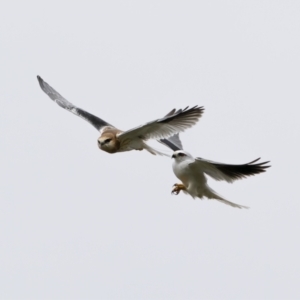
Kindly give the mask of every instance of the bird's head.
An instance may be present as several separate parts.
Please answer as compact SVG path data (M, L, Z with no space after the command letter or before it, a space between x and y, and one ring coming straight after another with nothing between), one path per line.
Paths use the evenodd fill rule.
M180 162L178 161L182 161L184 160L188 157L190 157L192 156L188 153L182 150L178 150L174 152L172 156L172 159L173 157L176 161Z
M98 146L100 149L109 153L114 153L118 150L119 146L118 148L119 143L116 138L116 135L112 133L103 133L98 139Z

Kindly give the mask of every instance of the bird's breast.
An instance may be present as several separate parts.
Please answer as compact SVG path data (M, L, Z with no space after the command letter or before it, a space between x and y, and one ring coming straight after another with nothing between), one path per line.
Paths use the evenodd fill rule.
M188 186L189 178L190 174L189 169L189 164L190 162L183 161L178 163L179 162L174 161L172 167L173 167L173 171L177 178L181 180L184 184L184 185Z

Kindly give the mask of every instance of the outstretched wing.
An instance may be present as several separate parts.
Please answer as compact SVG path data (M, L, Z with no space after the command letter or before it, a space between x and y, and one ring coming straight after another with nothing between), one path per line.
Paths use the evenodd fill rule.
M196 106L191 108L187 107L185 109L173 110L163 118L152 121L140 126L124 132L118 135L118 139L123 140L127 139L132 140L139 138L146 140L149 139L160 139L167 138L179 132L182 132L196 124L199 119L203 114L204 108Z
M68 101L62 96L54 89L39 76L37 76L41 89L55 102L60 106L65 109L82 118L87 121L92 125L99 131L105 126L109 126L113 127L113 126L101 119L91 114L86 111L75 106L71 103Z
M271 166L266 165L270 161L264 162L256 163L260 158L257 159L246 164L234 165L219 163L207 160L200 158L196 158L194 162L190 164L190 168L200 170L213 178L218 181L222 181L223 180L232 183L233 181L241 179L261 173L267 171L265 170Z
M167 139L163 139L157 140L161 143L168 147L172 150L174 151L183 150L183 147L181 141L179 137L179 135L178 133L172 136Z

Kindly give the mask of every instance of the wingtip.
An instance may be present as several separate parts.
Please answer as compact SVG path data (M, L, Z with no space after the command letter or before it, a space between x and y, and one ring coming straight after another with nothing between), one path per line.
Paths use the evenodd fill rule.
M252 165L256 162L258 162L257 164L254 165L261 166L262 166L265 168L270 167L272 166L263 166L264 165L270 163L270 161L259 162L258 161L261 159L260 157L248 163L248 165Z
M250 209L250 207L246 206L240 205L239 209L240 207L242 210L242 208L246 209Z
M197 111L197 112L202 114L203 113L205 109L204 106L200 106L196 105L195 106L190 108L189 110L192 111Z
M253 164L261 159L260 157L248 163L248 165Z
M184 109L180 109L176 110L176 109L173 110L168 114L165 116L177 115L182 114L180 113L195 112L202 114L203 113L205 109L204 106L200 106L196 105L191 107L189 106L185 107Z
M41 86L43 82L44 82L42 78L38 75L37 74L37 78L40 84Z

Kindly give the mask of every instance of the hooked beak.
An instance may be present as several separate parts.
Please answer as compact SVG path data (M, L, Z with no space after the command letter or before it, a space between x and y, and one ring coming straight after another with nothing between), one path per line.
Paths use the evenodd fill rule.
M172 156L172 158L175 158L176 157L174 153Z

